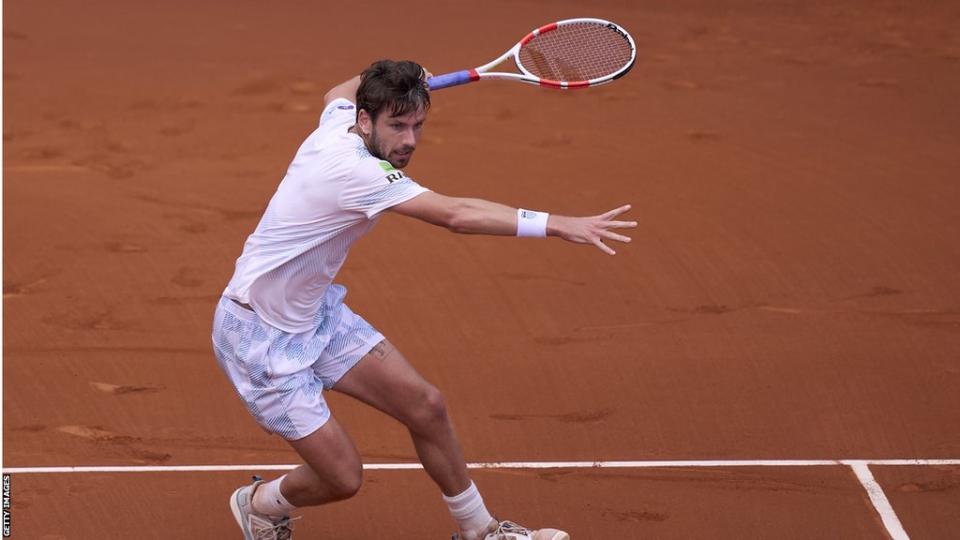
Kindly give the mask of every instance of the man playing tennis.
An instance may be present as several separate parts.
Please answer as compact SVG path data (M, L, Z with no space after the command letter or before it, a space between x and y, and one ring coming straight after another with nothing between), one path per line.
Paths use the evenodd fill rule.
M591 244L612 255L604 240L630 241L610 229L636 227L636 222L614 221L629 205L592 217L568 217L512 208L488 201L444 196L423 188L399 170L408 165L420 137L430 104L424 70L413 62L378 61L358 76L329 90L318 128L303 142L254 232L249 236L216 311L212 338L217 359L249 410L263 428L284 438L305 463L269 483L258 480L233 492L230 507L246 539L291 539L290 512L299 507L319 505L352 497L361 486L362 464L357 450L340 424L331 415L321 391L332 389L353 397L394 417L408 428L421 463L440 489L464 540L569 540L568 533L552 529L531 530L492 518L469 475L441 393L418 373L392 344L344 303L345 287L332 283L352 243L370 230L385 210L412 217L461 233L528 236L557 236L571 242Z

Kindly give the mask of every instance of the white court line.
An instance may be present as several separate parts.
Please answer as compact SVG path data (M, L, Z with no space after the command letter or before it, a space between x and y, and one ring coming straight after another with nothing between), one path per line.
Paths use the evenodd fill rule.
M853 470L866 491L874 507L881 517L883 524L893 540L910 540L893 508L879 484L872 475L867 462L859 461L845 461Z
M469 469L565 469L588 468L642 468L771 467L850 466L867 493L875 509L880 515L883 523L892 540L910 540L885 494L871 473L868 465L883 466L960 466L960 459L887 459L859 460L840 459L836 460L698 460L662 461L580 461L558 462L490 462L468 463ZM167 472L207 472L289 470L297 466L293 464L245 465L130 466L21 467L2 468L4 474L96 473ZM363 465L364 470L415 470L424 468L418 463L369 463Z
M543 469L564 468L568 469L587 468L688 468L711 467L778 467L833 466L875 465L880 466L960 466L960 459L891 459L857 460L838 459L834 460L698 460L660 461L580 461L558 462L488 462L468 463L468 469ZM53 467L4 467L2 473L13 474L88 473L162 472L218 472L272 470L289 470L295 468L297 464L249 464L245 465L123 466L75 466ZM368 463L363 465L364 470L411 470L422 469L421 463Z

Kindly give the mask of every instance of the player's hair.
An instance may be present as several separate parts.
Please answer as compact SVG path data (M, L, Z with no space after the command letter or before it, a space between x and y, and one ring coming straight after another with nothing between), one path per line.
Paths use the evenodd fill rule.
M357 111L366 110L373 121L387 108L392 116L405 115L420 108L428 109L430 105L430 95L426 84L422 79L423 69L418 63L408 61L379 60L362 72L360 85L357 91Z

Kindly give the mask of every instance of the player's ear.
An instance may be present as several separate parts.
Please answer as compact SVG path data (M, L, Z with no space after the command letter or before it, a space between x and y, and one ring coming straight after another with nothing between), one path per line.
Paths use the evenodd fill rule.
M372 133L373 125L373 121L371 117L368 112L364 109L360 109L358 112L357 122L358 128L364 136L368 136Z

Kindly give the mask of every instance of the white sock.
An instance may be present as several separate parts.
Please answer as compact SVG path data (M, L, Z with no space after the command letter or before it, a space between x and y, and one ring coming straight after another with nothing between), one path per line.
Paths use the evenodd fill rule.
M487 509L475 484L472 481L470 487L463 492L452 497L443 496L452 516L458 523L461 531L480 531L486 528L493 519Z
M282 480L287 475L284 475L272 481L258 485L254 493L252 504L255 511L266 515L275 518L286 516L297 507L287 501L280 490L280 485Z

